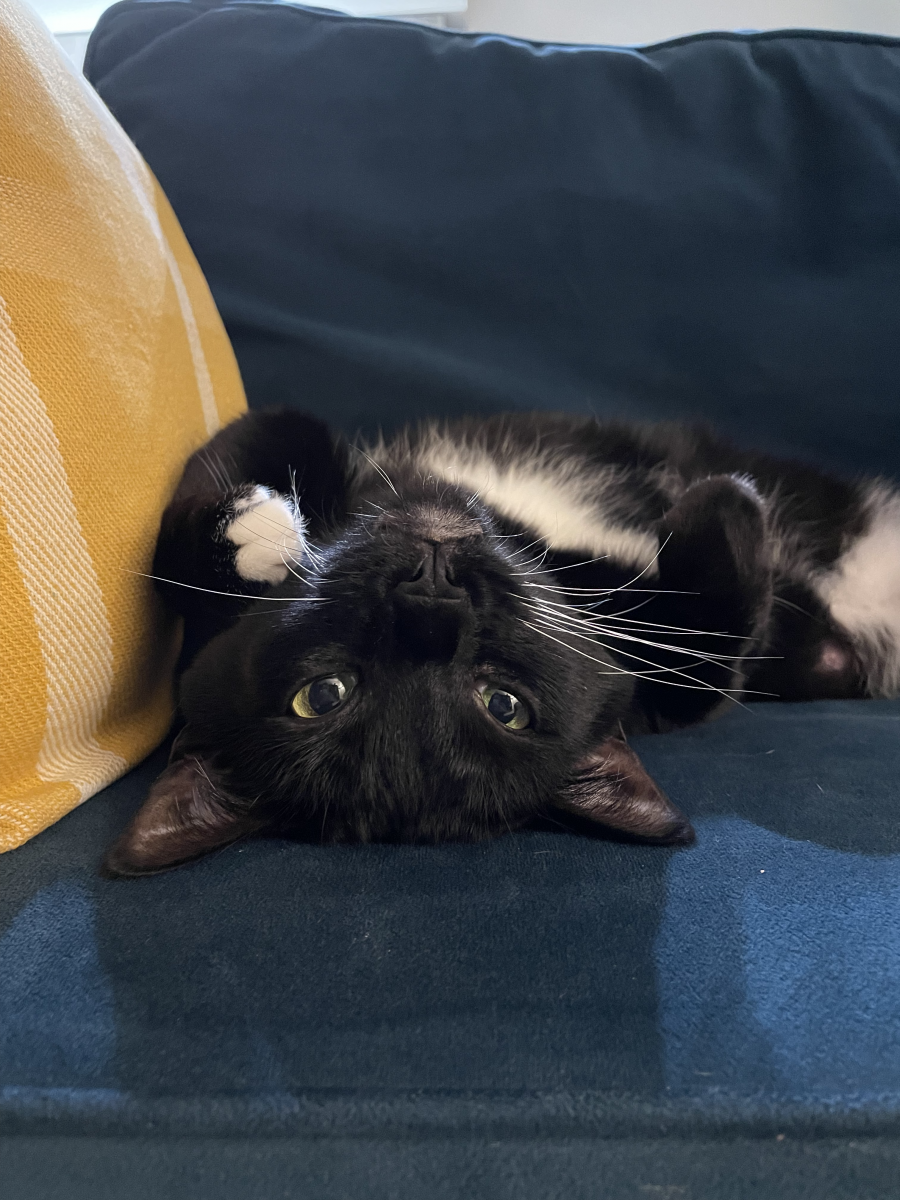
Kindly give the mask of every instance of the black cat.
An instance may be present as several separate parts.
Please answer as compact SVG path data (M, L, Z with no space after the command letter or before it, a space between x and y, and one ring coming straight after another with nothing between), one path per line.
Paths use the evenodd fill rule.
M792 699L896 694L900 686L900 495L881 481L843 482L801 465L738 450L706 431L674 425L636 427L558 415L521 415L424 425L362 450L349 447L314 418L287 412L250 414L228 427L192 457L163 520L153 572L165 596L187 618L187 645L201 647L181 682L184 723L168 768L105 861L109 875L135 875L159 871L262 829L325 841L435 841L487 837L554 813L663 843L690 842L691 825L650 780L625 739L629 733L669 729L704 720L743 695Z

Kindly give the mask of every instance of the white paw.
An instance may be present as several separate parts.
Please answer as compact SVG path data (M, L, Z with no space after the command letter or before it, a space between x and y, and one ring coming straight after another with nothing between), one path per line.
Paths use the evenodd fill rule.
M305 549L304 521L288 499L262 486L256 486L249 495L237 501L234 516L224 531L225 538L238 547L235 557L235 569L243 580L273 584L281 583L291 570L300 565Z

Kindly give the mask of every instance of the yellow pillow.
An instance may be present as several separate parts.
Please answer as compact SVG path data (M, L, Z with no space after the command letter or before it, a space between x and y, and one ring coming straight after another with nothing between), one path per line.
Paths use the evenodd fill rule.
M0 851L16 847L128 770L162 739L172 716L172 667L180 635L176 623L163 612L147 579L159 518L188 455L221 425L243 412L245 402L236 363L202 274L161 191L135 148L44 27L20 0L0 0Z

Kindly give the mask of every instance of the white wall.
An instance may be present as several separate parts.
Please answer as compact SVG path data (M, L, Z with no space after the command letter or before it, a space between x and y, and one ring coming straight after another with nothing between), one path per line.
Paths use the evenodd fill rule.
M641 44L706 30L764 29L797 27L860 31L900 36L900 0L469 0L466 18L454 20L455 26L480 31L505 33L538 40L622 44Z

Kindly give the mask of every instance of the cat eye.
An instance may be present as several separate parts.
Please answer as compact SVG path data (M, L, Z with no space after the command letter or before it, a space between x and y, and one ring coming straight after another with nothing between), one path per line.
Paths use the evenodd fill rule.
M504 689L487 683L478 688L477 694L491 716L509 730L521 730L531 725L531 715L527 706L517 697Z
M356 677L349 674L324 676L307 683L293 698L291 708L296 715L305 718L314 718L323 716L339 708L346 702L357 683Z

